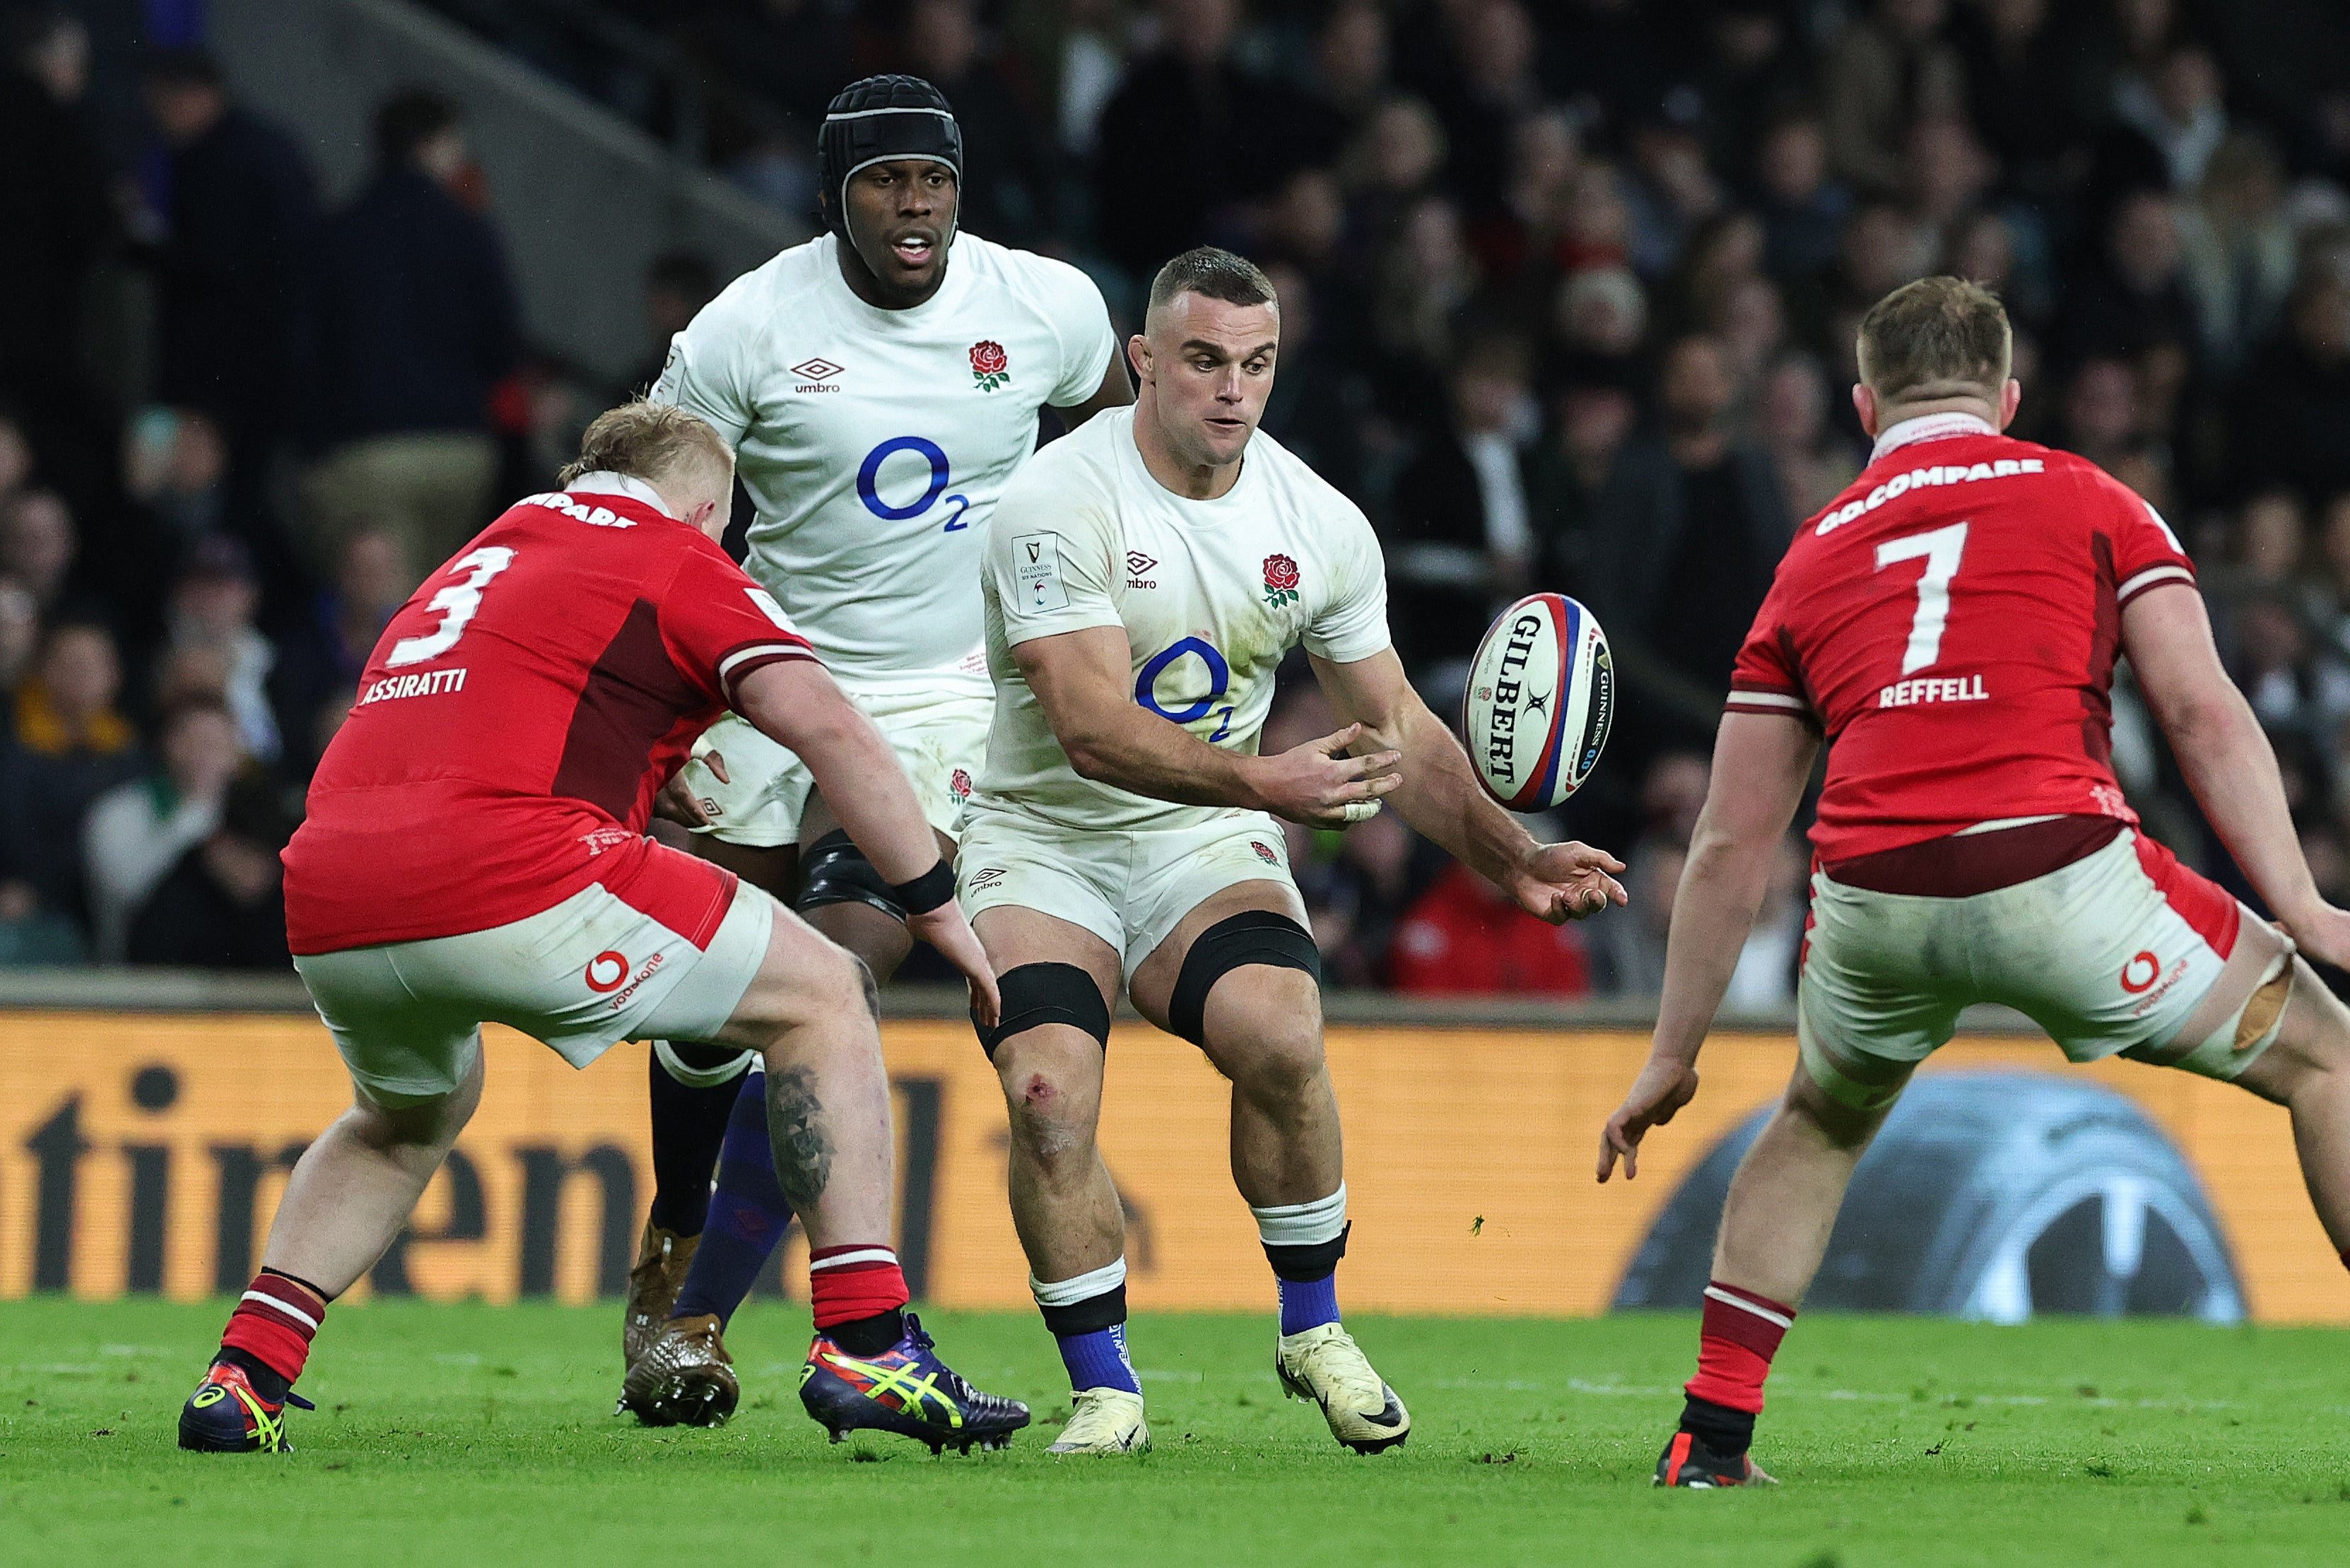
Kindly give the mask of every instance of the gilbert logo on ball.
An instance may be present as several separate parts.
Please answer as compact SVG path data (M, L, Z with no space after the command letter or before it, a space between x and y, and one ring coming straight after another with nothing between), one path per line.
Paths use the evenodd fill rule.
M1504 610L1485 634L1472 659L1463 700L1462 732L1480 784L1495 801L1516 812L1534 812L1557 805L1579 789L1596 767L1611 726L1615 698L1612 661L1605 634L1586 607L1572 598L1548 593L1528 596Z

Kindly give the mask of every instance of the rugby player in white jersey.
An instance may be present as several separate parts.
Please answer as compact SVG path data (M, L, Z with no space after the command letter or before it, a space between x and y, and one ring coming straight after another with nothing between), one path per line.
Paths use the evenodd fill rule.
M1232 1174L1254 1217L1281 1294L1278 1374L1291 1394L1317 1402L1341 1444L1369 1453L1404 1441L1409 1416L1340 1324L1333 1277L1348 1236L1338 1111L1323 1055L1317 955L1274 816L1325 827L1368 818L1385 803L1544 919L1563 921L1623 900L1614 857L1579 844L1542 846L1482 793L1453 732L1415 695L1389 643L1382 555L1360 510L1272 440L1254 432L1275 375L1279 306L1263 273L1238 255L1205 247L1177 257L1154 280L1145 330L1129 343L1139 400L1045 450L1014 479L999 503L983 583L997 718L959 856L960 895L1002 981L1002 1023L980 1033L1008 1097L1011 1201L1039 1307L1059 1344L1076 1393L1057 1453L1120 1453L1148 1446L1143 1399L1127 1348L1121 1206L1095 1142L1111 1012L1122 987L1145 1018L1196 1044L1231 1084ZM1278 664L1300 642L1345 729L1274 757L1255 754Z
M827 232L736 280L678 334L651 397L699 414L739 451L739 472L756 510L746 566L895 747L946 854L981 763L994 701L980 649L979 558L997 493L1035 447L1040 408L1053 406L1070 427L1132 395L1100 291L1075 267L956 231L962 140L946 99L919 78L884 75L855 83L835 98L817 139ZM735 1054L665 1043L653 1066L656 1197L627 1309L623 1405L651 1422L724 1420L740 1395L721 1334L783 1233L791 1215L773 1178L760 1088L732 1084L751 1064ZM698 825L704 855L779 896L886 981L910 951L902 909L821 797L800 760L735 717L710 731L671 802Z

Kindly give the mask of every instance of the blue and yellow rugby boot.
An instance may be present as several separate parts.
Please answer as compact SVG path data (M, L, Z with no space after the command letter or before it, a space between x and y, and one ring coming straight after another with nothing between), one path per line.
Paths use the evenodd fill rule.
M861 1429L893 1432L928 1444L934 1455L950 1446L962 1452L1008 1447L1012 1434L1030 1424L1031 1413L1024 1403L977 1390L938 1358L932 1341L911 1312L904 1314L904 1335L888 1350L872 1356L853 1355L823 1333L815 1337L801 1375L800 1393L805 1408L838 1443Z
M291 1452L284 1433L284 1410L286 1405L305 1411L316 1408L311 1403L289 1390L282 1402L268 1402L255 1390L244 1367L218 1361L208 1367L204 1378L182 1407L178 1428L178 1446L183 1449L214 1452Z

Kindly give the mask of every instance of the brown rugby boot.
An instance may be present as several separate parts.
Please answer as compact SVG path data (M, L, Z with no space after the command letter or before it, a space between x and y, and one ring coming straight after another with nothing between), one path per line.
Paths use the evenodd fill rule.
M619 1408L635 1414L643 1425L713 1427L724 1424L739 1404L739 1384L723 1345L721 1321L713 1314L701 1314L667 1322L647 1352L628 1370Z
M636 1365L660 1335L680 1293L701 1236L683 1236L647 1222L637 1262L631 1269L623 1324L624 1373Z

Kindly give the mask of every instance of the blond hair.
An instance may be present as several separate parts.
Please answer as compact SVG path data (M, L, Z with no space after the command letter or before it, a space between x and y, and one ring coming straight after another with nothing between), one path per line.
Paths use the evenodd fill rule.
M1912 402L1978 395L1996 402L2011 373L2012 341L2009 318L1994 292L1980 284L1951 276L1935 276L1915 281L1889 293L1867 312L1858 329L1857 356L1861 378L1882 400Z
M709 464L721 472L732 473L734 452L710 424L681 408L639 398L600 414L583 433L579 458L560 470L557 482L567 486L585 473L610 472L656 483L694 464Z

